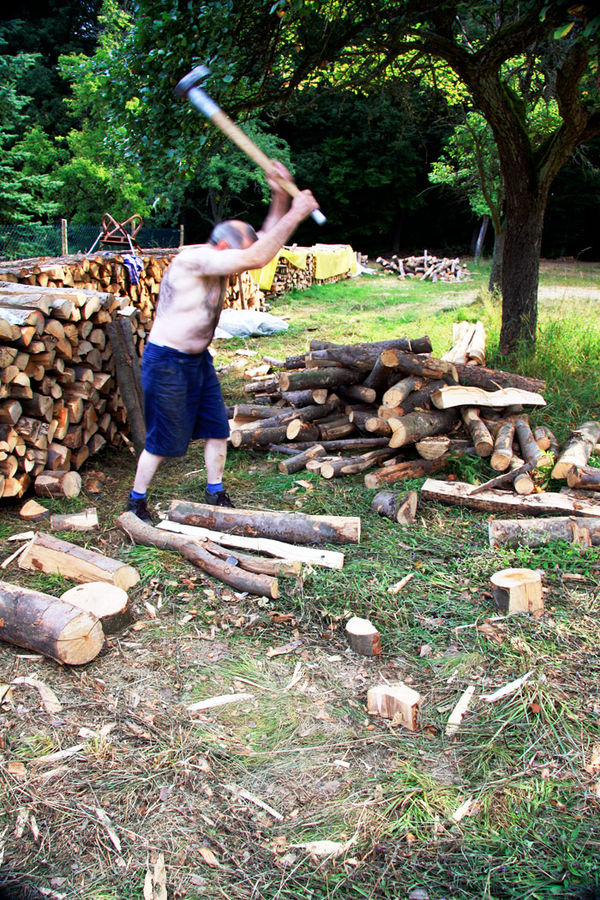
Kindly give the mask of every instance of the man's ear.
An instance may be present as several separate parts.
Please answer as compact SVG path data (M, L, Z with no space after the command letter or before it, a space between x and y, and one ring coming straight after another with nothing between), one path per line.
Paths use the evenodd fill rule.
M230 244L224 239L220 239L215 246L215 249L219 250L230 249L231 249Z

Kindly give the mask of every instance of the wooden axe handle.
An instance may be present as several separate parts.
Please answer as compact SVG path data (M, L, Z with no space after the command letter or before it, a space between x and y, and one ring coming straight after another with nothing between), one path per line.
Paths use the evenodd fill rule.
M252 139L235 124L226 113L219 109L208 118L225 134L250 158L269 175L292 197L297 196L301 191L294 182L286 178L272 174L272 162L266 154L256 145Z

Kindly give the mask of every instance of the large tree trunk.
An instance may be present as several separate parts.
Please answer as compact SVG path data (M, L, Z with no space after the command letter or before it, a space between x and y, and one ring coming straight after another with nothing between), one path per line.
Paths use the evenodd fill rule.
M504 231L494 229L494 243L492 261L492 265L489 279L488 288L490 292L501 290L502 280L502 272L503 270L502 263L504 248Z
M514 352L522 342L531 347L535 346L537 321L537 301L540 255L543 224L546 202L546 192L534 187L530 189L524 182L526 176L517 171L509 178L504 170L506 197L506 223L502 263L502 324L500 338L500 348L502 352Z

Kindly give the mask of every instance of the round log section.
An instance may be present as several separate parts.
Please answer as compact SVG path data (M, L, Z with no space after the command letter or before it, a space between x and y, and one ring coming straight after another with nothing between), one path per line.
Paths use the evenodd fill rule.
M495 573L490 579L492 584L494 601L499 610L504 611L510 614L539 612L543 610L542 586L540 573L534 570L522 568L511 568Z
M67 498L72 498L78 496L81 490L82 481L78 472L74 471L45 470L36 477L34 484L35 493L39 496L46 497L54 497L61 496Z
M358 654L369 657L377 656L382 654L382 648L380 635L378 631L369 620L354 616L346 623L346 635L350 648Z
M104 634L113 634L128 626L133 620L128 594L123 588L104 582L88 582L71 588L62 594L60 599L94 616L101 621Z
M95 616L57 598L47 594L0 581L0 640L22 647L68 665L84 665L96 657L104 645L104 635L101 623Z
M380 491L373 498L371 505L372 509L382 516L397 522L398 524L405 525L411 524L415 519L418 503L418 496L416 491L411 491L401 494L391 491Z

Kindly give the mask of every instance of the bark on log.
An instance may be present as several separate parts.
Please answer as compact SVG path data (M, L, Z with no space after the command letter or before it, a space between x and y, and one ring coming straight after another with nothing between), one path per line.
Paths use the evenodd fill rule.
M357 474L369 468L374 466L379 462L394 455L394 452L387 448L372 451L368 453L354 457L324 460L320 468L320 475L326 479L330 479L341 476Z
M316 441L320 438L321 432L317 423L308 422L300 419L294 419L287 425L286 432L286 438L289 440L296 440L308 442L312 441Z
M571 433L552 471L552 479L565 479L573 466L581 467L586 466L596 444L600 439L600 421L588 421L581 425Z
M35 493L39 496L49 497L62 496L69 498L78 496L81 490L81 478L77 472L72 471L50 470L45 470L36 477L34 484Z
M143 394L137 353L134 347L130 323L127 318L120 318L107 324L106 328L115 362L118 386L126 408L131 437L137 456L144 450L146 433L143 409Z
M424 412L413 412L400 419L390 419L389 423L393 430L390 440L390 447L397 448L413 443L425 437L447 432L457 422L457 413L455 409Z
M481 420L479 414L479 409L472 407L462 407L461 414L463 422L472 438L476 453L480 457L485 458L490 456L494 448L494 441L487 427Z
M304 451L288 459L279 462L278 469L282 474L293 474L304 469L308 460L325 455L325 448L320 444L316 444Z
M67 665L80 665L88 663L98 655L104 643L104 635L101 624L95 617L50 595L4 582L0 582L0 639L7 642L44 655Z
M391 371L384 365L380 354L377 358L371 370L363 382L363 386L375 390L377 394L382 392L388 387Z
M419 390L423 385L423 379L413 376L408 376L393 384L383 395L381 404L389 408L393 408L401 405L404 400L413 392Z
M445 382L439 379L435 379L424 384L421 388L412 392L407 397L396 409L398 418L416 410L430 410L432 406L431 396L439 389L445 386Z
M143 522L131 513L125 512L117 520L118 526L136 543L148 546L155 546L160 549L176 551L208 574L232 586L237 590L275 599L279 596L278 580L266 575L254 574L216 558L211 554L197 541L192 540L188 536L170 533L147 524Z
M519 512L530 515L557 515L576 514L582 516L600 516L600 502L571 496L567 493L555 493L551 492L535 493L529 496L520 496L504 491L490 489L472 496L473 485L461 482L450 482L428 479L421 488L421 499L464 506L490 512L504 513Z
M553 454L556 461L560 453L560 446L554 433L545 425L535 427L534 432L534 436L539 447L543 450Z
M569 488L585 490L600 491L600 468L585 466L580 467L574 467L570 469L567 477L567 481Z
M271 427L265 427L249 429L238 429L231 432L230 439L233 447L250 446L264 446L273 443L278 443L286 440L287 424L286 423Z
M445 435L426 437L421 441L416 442L415 447L418 453L422 458L427 460L436 459L455 453L461 454L470 452L475 456L475 449L469 440L464 438L451 438Z
M314 516L296 512L271 510L229 509L204 504L173 500L169 509L168 518L174 521L239 535L260 536L301 544L319 543L358 543L360 539L360 517Z
M388 440L384 437L362 438L359 437L332 441L320 442L326 452L363 452L369 450L388 446ZM274 451L293 455L298 452L306 450L314 445L311 443L296 443L283 445L273 444L269 445L269 449Z
M527 417L526 415L513 417L516 436L524 459L536 468L552 464L552 457L541 451L536 442Z
M380 435L384 437L391 437L393 432L389 422L377 416L370 416L365 419L364 425L365 431L376 435Z
M513 519L491 520L488 527L490 547L515 547L523 544L532 547L541 546L554 541L563 541L569 543L581 543L582 532L587 531L591 544L596 546L600 545L600 517L582 517L570 516L564 517L533 519Z
M352 345L328 345L325 349L311 350L308 359L330 359L350 368L356 368L364 372L370 372L374 366L381 353L387 350L394 350L403 351L414 354L421 353L431 353L432 347L428 335L423 337L411 340L406 338L369 343L365 342Z
M447 381L458 382L457 371L453 364L432 357L420 356L403 352L399 350L385 350L382 354L382 362L390 369L397 369L409 374Z
M347 416L341 416L330 422L324 421L318 422L317 426L319 433L319 443L342 439L345 437L356 433L356 428L349 420Z
M237 565L248 572L276 577L295 577L301 573L302 565L301 561L277 559L240 553L238 550L233 550L229 547L222 546L208 539L201 542L203 547L212 555L233 564L237 561Z
M444 467L446 462L445 458L434 460L410 460L394 465L386 466L382 467L375 472L371 472L366 475L364 481L366 488L373 489L385 484L393 484L398 482L421 477L432 473L438 471Z
M57 538L51 534L37 533L32 543L19 558L19 568L41 571L50 574L60 574L77 582L102 581L114 584L126 590L139 582L139 575L136 569L120 561Z
M410 491L403 494L399 494L392 491L381 491L374 496L371 505L372 509L382 516L386 517L403 525L411 524L415 520L418 502L418 496L416 491Z
M523 460L514 454L510 462L509 468L513 475L513 487L517 494L525 496L535 493L535 485L533 479L526 468Z
M304 407L313 404L313 393L311 389L304 389L306 390L282 391L280 396L290 405L296 408Z
M500 423L495 435L494 447L490 462L492 467L495 471L504 472L509 468L513 455L513 451L512 447L515 428L514 422L504 421Z
M281 391L310 389L351 385L361 381L362 373L358 370L354 370L343 368L316 368L293 372L280 372L278 376L278 383Z
M350 401L368 404L376 403L377 393L374 388L366 386L363 384L356 384L339 388L339 393L342 398Z
M477 386L491 391L501 388L512 387L534 392L542 392L545 388L546 384L544 380L506 372L502 370L495 370L480 366L472 366L456 364L459 384L467 386Z
M133 620L133 615L127 592L123 588L100 581L80 584L64 592L60 597L61 601L68 603L88 613L101 621L104 634L113 634L127 627Z
M511 615L521 613L539 613L544 609L541 576L536 570L512 568L500 571L491 576L490 580L493 587L493 598L498 609Z
M350 647L357 654L369 657L377 656L382 654L381 638L378 631L369 620L354 616L347 622L345 630L347 639Z
M54 531L63 530L70 530L85 531L90 530L98 526L97 510L91 507L77 513L56 514L50 515L50 529Z

